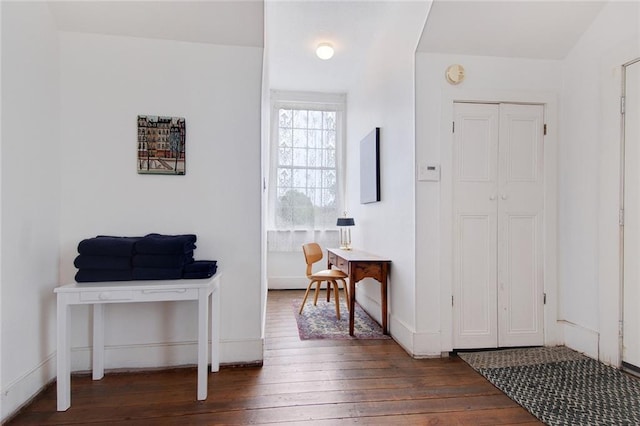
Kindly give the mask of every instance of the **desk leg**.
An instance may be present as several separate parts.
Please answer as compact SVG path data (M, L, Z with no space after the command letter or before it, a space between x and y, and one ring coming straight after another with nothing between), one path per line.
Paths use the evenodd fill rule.
M211 368L211 372L219 372L219 362L220 358L219 353L220 348L219 344L220 340L220 290L219 285L215 287L211 295Z
M209 303L209 294L207 289L199 289L198 305L198 348L197 389L197 400L205 400L207 397L207 383L208 373L207 369L208 359L208 327L209 317L208 313Z
M354 337L355 308L356 296L355 267L354 263L349 261L349 290L350 294L349 305L349 335Z
M57 411L66 411L70 406L71 399L70 378L70 323L69 319L70 313L70 308L65 299L64 295L58 294L57 301L57 394Z
M92 380L101 380L104 376L104 304L100 303L92 304L93 310L93 365Z
M385 261L381 265L380 287L381 289L382 327L382 330L385 335L389 334L388 327L388 322L387 315L388 317L387 294L387 285L388 269L388 265Z

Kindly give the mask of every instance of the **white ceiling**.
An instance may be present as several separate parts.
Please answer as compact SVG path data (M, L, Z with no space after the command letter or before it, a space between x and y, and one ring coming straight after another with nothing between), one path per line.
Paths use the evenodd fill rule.
M220 44L265 47L269 87L273 89L346 92L353 81L372 63L384 63L384 56L397 49L425 52L545 59L563 59L599 12L605 1L543 0L516 1L470 0L408 0L264 0L172 0L104 1L80 0L76 1L51 1L50 6L59 30ZM335 45L336 55L329 61L321 61L314 55L315 46L322 41L330 41Z
M362 74L363 68L375 60L374 56L383 55L391 48L409 48L413 53L425 21L430 3L426 0L418 1L325 1L321 0L291 1L267 0L265 7L266 31L265 41L270 85L272 89L346 92L353 79ZM333 59L324 61L316 57L315 48L321 42L331 42L336 50Z
M262 47L264 32L264 5L262 1L252 0L221 1L217 0L183 1L143 1L85 0L63 1L53 0L49 4L58 29L65 31L103 34L218 44Z
M421 52L447 53L486 56L517 57L539 59L563 59L599 13L606 1L539 0L535 1L450 1L438 0L433 3L418 49Z

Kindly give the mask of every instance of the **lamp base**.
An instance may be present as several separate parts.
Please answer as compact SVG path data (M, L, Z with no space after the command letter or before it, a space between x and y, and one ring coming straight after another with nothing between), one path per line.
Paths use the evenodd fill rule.
M339 248L342 250L351 250L353 249L349 246L345 246L341 245Z

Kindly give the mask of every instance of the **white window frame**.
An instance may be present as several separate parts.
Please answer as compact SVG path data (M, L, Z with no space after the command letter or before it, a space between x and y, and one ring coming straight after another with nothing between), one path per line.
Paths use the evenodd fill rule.
M303 92L271 91L271 99L268 190L267 238L269 251L299 251L301 244L312 241L316 241L324 246L334 246L338 240L338 231L336 227L327 226L326 228L307 228L293 227L286 229L276 227L276 199L278 153L279 131L279 109L302 109L326 111L336 111L336 177L337 181L336 196L336 219L344 209L345 179L345 145L344 140L346 133L346 94Z

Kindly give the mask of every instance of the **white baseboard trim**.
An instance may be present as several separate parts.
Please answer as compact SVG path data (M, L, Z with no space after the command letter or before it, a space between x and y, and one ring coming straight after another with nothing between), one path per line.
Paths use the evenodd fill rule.
M54 352L48 356L39 364L9 384L2 390L0 401L2 421L3 422L13 415L24 406L28 404L37 394L55 378L56 374L56 358Z
M392 314L389 323L390 332L393 338L409 355L414 356L414 332L406 326L407 325Z
M268 290L273 290L306 289L310 281L304 276L269 276L268 279Z
M416 358L441 358L443 353L441 346L441 334L438 332L423 332L414 334L414 352L413 356Z
M197 341L184 341L182 342L126 345L106 345L104 358L105 369L138 368L157 368L197 364ZM220 342L220 363L242 363L263 361L263 339L252 339L231 341L227 340ZM81 347L71 349L71 372L91 370L91 347Z
M599 333L597 332L567 321L559 321L557 322L563 326L564 341L564 345L597 360L599 357Z

